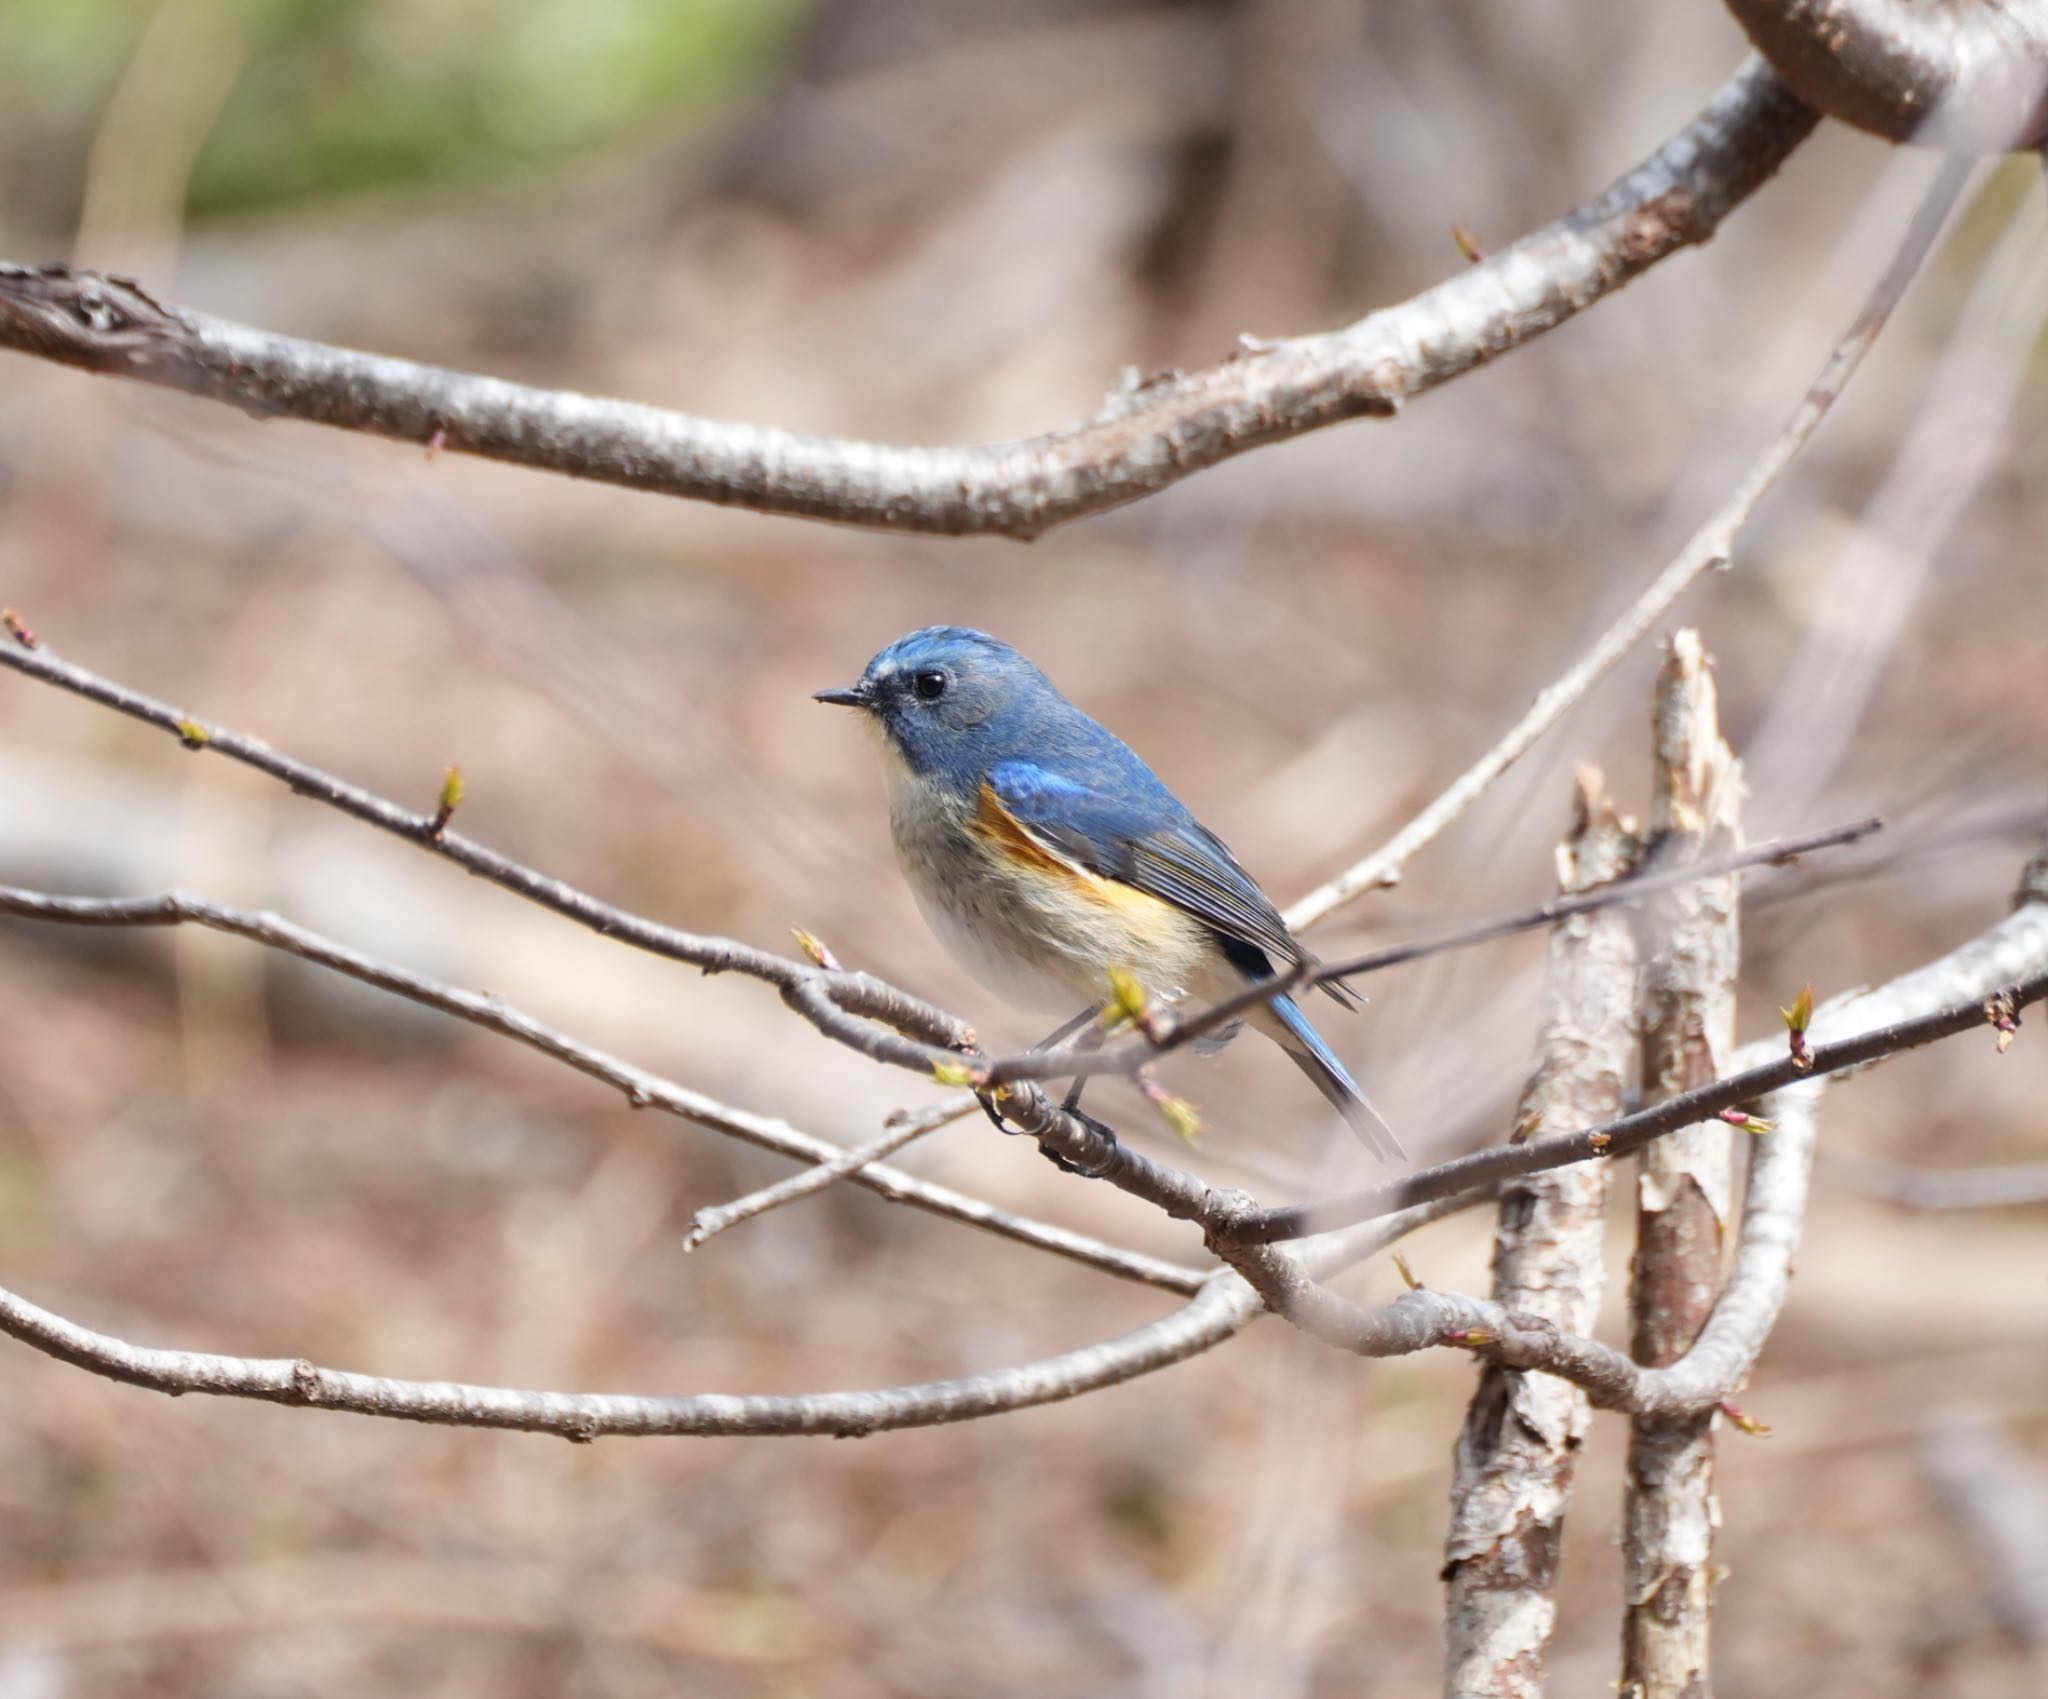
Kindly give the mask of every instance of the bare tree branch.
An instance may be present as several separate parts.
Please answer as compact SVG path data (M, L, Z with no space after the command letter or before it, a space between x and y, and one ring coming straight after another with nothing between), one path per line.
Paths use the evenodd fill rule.
M1969 161L1945 160L1912 218L1891 261L1784 426L1735 491L1695 533L1630 606L1565 674L1548 686L1501 739L1387 843L1290 907L1285 916L1292 929L1303 930L1369 890L1395 884L1414 855L1456 821L1644 637L1703 573L1730 565L1737 537L1771 487L1813 435L1876 340L1932 248L1971 173Z
M1541 1699L1546 1690L1546 1656L1557 1610L1552 1595L1577 1457L1590 1421L1587 1396L1568 1381L1488 1363L1483 1366L1455 1452L1444 1576L1447 1585L1445 1693L1448 1699ZM1517 1111L1521 1121L1582 1123L1611 1117L1621 1109L1635 1072L1636 943L1629 917L1612 908L1577 916L1552 932L1547 958L1537 1062ZM1495 1231L1492 1296L1505 1308L1535 1314L1568 1333L1591 1333L1604 1287L1603 1216L1609 1169L1588 1162L1503 1187ZM1580 774L1574 827L1559 856L1566 892L1601 886L1624 874L1638 846L1615 813L1597 771Z
M1487 1300L1430 1290L1412 1291L1380 1310L1366 1310L1316 1283L1300 1266L1272 1256L1272 1247L1232 1245L1219 1225L1209 1239L1280 1314L1331 1345L1368 1357L1399 1355L1446 1344L1473 1349L1504 1365L1561 1375L1586 1389L1595 1405L1670 1421L1711 1409L1741 1388L1781 1309L1804 1220L1822 1080L1803 1074L1766 1100L1774 1130L1756 1139L1734 1266L1712 1316L1687 1355L1667 1368L1645 1367L1605 1345ZM2048 997L2048 901L2033 901L1957 951L1878 990L1849 996L1816 1015L1814 1031L1853 1034L1813 1048L1842 1058L1861 1050L1853 1066L1867 1066L1913 1043L1987 1024L1985 1003L1994 997L2014 1008Z
M1713 1535L1719 1519L1714 1490L1713 1412L1705 1411L1670 1422L1639 1416L1631 1423L1622 1524L1624 1595L1621 1690L1643 1699L1684 1699L1708 1691ZM1722 1286L1734 1207L1733 1130L1716 1119L1683 1130L1644 1148L1637 1176L1637 1243L1631 1287L1632 1354L1639 1363L1658 1368L1681 1360L1706 1324ZM1734 1053L1736 980L1740 962L1739 884L1726 877L1692 883L1655 898L1641 910L1644 1102L1663 1102L1720 1079ZM1739 846L1741 767L1719 730L1714 673L1696 630L1674 633L1658 678L1653 717L1652 842L1682 864Z
M579 1441L611 1436L690 1435L824 1435L854 1437L884 1430L968 1420L1068 1398L1182 1361L1229 1338L1258 1314L1259 1304L1229 1277L1217 1277L1174 1314L1113 1340L1014 1369L886 1390L793 1395L659 1397L532 1391L444 1382L411 1382L321 1368L305 1360L255 1359L138 1346L79 1326L8 1292L0 1292L0 1331L88 1371L173 1395L198 1392L425 1422L550 1433Z
M1252 1004L1320 976L1333 977L1383 964L1383 952L1321 969L1311 961L1296 962L1271 981L1180 1022L1169 1016L1120 1048L1091 1054L1055 1055L1034 1051L991 1060L975 1051L973 1029L957 1017L871 975L794 960L728 938L688 933L630 913L453 831L438 813L414 812L230 728L197 719L172 705L61 658L38 639L32 646L0 644L0 664L171 733L189 749L223 755L281 781L295 792L390 833L607 937L712 972L737 972L775 985L788 1005L827 1036L875 1060L928 1075L965 1070L978 1085L1003 1084L1011 1091L1016 1125L1043 1121L1022 1092L1032 1079L1134 1070L1146 1060L1219 1026ZM1760 849L1757 859L1773 859L1863 834L1862 823ZM1099 1157L1102 1148L1074 1122L1069 1129ZM1547 922L1538 915L1510 918L1509 927Z
M814 437L490 379L285 337L157 303L131 281L56 268L0 267L0 347L227 402L259 417L291 417L651 491L781 514L906 531L1034 536L1061 522L1130 502L1244 451L1359 416L1382 415L1580 313L1670 254L1704 240L1809 134L1817 119L1752 59L1694 120L1643 163L1573 212L1419 296L1337 331L1271 342L1251 340L1226 363L1193 374L1165 373L1128 385L1091 417L1034 439L969 447L914 448Z
M1324 1290L1270 1245L1385 1216L1418 1204L1457 1199L1507 1180L1599 1156L1627 1154L1653 1139L1813 1074L1822 1076L1963 1030L1985 1019L1981 1002L1956 1005L1813 1048L1803 1070L1787 1056L1603 1127L1459 1158L1387 1186L1317 1205L1267 1209L1129 1148L1097 1121L1061 1110L1030 1081L1009 1086L1004 1109L1010 1123L1068 1164L1200 1226L1209 1244L1276 1307L1332 1343L1374 1354L1485 1339L1510 1368L1543 1368L1579 1380L1598 1401L1656 1415L1697 1407L1642 1375L1679 1373L1641 1370L1618 1353L1545 1327L1532 1329L1480 1300L1419 1293L1388 1311L1369 1313ZM683 959L755 974L779 984L786 1000L835 1038L836 1009L856 1031L846 1041L881 1061L915 1063L933 1049L878 1032L887 1043L858 1041L870 1029L833 999L930 1031L960 1031L950 1016L867 977L797 964L726 940L704 939L658 927L440 829L431 817L414 815L250 740L184 718L165 705L53 659L45 650L0 647L0 662L177 732L196 747L215 747L359 818L367 819L586 924ZM2046 950L2027 957L2003 994L2014 1014L2047 991ZM1727 1298L1687 1363L1697 1360L1729 1304ZM2030 925L2043 905L2028 901L2011 924Z
M876 1164L903 1147L971 1113L977 1105L971 1096L964 1107L950 1100L894 1122L877 1137L844 1150L829 1159L723 1205L697 1210L683 1247L693 1251L730 1228L817 1193Z
M191 750L220 754L279 780L295 792L388 832L602 935L711 973L736 972L774 985L789 1005L830 1037L874 1059L922 1073L953 1062L975 1041L972 1028L941 1009L864 973L826 969L728 939L685 932L630 913L456 833L437 812L410 811L255 739L183 712L174 706L62 660L40 641L33 647L0 643L0 664L171 733Z
M0 664L177 734L190 747L218 752L281 780L296 791L392 833L607 936L713 971L739 971L777 985L794 1008L832 1037L878 1060L919 1070L962 1063L959 1053L895 1036L858 1016L868 1016L935 1035L972 1036L958 1019L868 975L821 969L729 940L686 933L637 917L448 830L437 831L434 816L411 812L257 741L184 715L176 708L61 660L45 648L0 645ZM1082 1172L1097 1175L1238 1246L1296 1239L1596 1156L1629 1154L1657 1136L1740 1105L1797 1077L1788 1059L1600 1127L1471 1154L1382 1186L1313 1205L1262 1208L1236 1194L1224 1194L1115 1140L1107 1128L1061 1112L1029 1080L1010 1084L1005 1109L1009 1122ZM1902 1025L1894 1032L1815 1050L1814 1069L1822 1074L1961 1030L1969 1022L1950 1013Z
M721 1435L858 1437L881 1431L971 1420L1070 1398L1168 1367L1223 1343L1263 1313L1259 1297L1229 1271L1218 1271L1172 1314L1111 1340L1006 1370L888 1389L791 1395L636 1396L523 1390L456 1383L407 1381L326 1369L302 1359L257 1359L138 1346L83 1327L0 1288L0 1330L47 1354L99 1375L170 1394L201 1393L422 1422L549 1433L580 1442L615 1436ZM1473 1200L1437 1203L1299 1253L1304 1277L1331 1274Z
M1727 0L1728 8L1778 74L1805 102L1823 113L1895 141L1914 141L1972 153L2027 149L2048 139L2048 6L2032 0Z
M0 914L72 925L128 927L194 924L262 944L518 1041L620 1091L637 1107L658 1109L719 1133L815 1164L835 1163L846 1155L842 1148L776 1119L726 1105L572 1038L496 998L449 985L365 954L269 913L254 912L177 893L130 899L66 897L0 886ZM886 1166L868 1162L852 1178L881 1195L1117 1275L1186 1294L1201 1289L1203 1272L1098 1241L1092 1237L1012 1212Z
M1857 1026L1856 1036L1812 1044L1810 1066L1801 1067L1776 1044L1740 1054L1750 1066L1720 1081L1592 1129L1484 1149L1393 1181L1318 1203L1267 1209L1216 1207L1219 1233L1240 1243L1279 1242L1304 1238L1481 1183L1496 1184L1597 1157L1616 1158L1636 1152L1653 1140L1813 1079L1867 1066L1894 1054L1987 1025L1984 1002L1993 990L2006 990L2022 1010L2048 994L2048 974L2020 955L2020 981L1995 986L1951 1004L1874 1027Z

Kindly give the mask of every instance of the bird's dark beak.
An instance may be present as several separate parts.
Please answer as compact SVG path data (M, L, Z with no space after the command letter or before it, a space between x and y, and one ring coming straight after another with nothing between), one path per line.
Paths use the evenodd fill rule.
M838 687L821 690L813 694L813 700L821 703L864 708L870 706L871 696L865 687L858 685L851 687Z

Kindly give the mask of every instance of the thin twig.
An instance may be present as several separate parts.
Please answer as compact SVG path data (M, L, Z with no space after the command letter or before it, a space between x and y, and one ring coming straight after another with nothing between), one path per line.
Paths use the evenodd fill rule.
M1264 1246L1232 1245L1225 1199L1209 1238L1276 1311L1330 1345L1372 1358L1398 1355L1448 1344L1474 1350L1508 1366L1560 1375L1585 1388L1596 1405L1672 1421L1712 1409L1741 1389L1783 1305L1803 1223L1822 1081L1801 1072L1764 1102L1774 1130L1756 1139L1734 1266L1709 1322L1685 1357L1666 1368L1648 1368L1600 1343L1492 1302L1431 1289L1410 1292L1380 1310L1366 1310L1329 1290ZM1969 944L1879 989L1847 997L1817 1013L1813 1030L1827 1036L1813 1054L1863 1052L1860 1066L1897 1052L1903 1040L1917 1042L1986 1025L1985 1002L2018 982L2029 1004L2048 995L2048 898L2031 900ZM1758 1056L1754 1049L1738 1056L1738 1065Z
M1757 868L1775 868L1822 850L1854 843L1883 829L1883 819L1875 817L1812 833L1789 835L1695 865L1647 871L1660 857L1655 845L1641 868L1592 890L1570 894L1432 935L1329 962L1298 961L1285 972L1183 1016L1159 1012L1133 1037L1084 1055L1028 1051L991 1058L979 1065L978 1076L996 1085L1023 1079L1048 1080L1132 1072L1147 1062L1220 1030L1274 997L1383 970L1437 954L1552 925L1569 918Z
M1304 930L1368 891L1396 883L1413 856L1457 820L1648 633L1692 583L1707 572L1730 564L1737 536L1764 496L1810 438L1850 380L1932 248L1974 167L1969 160L1945 159L1888 267L1781 431L1736 490L1700 528L1635 601L1564 675L1545 688L1507 734L1388 842L1290 907L1285 917L1293 930Z
M518 1041L622 1092L635 1107L654 1108L728 1136L812 1163L829 1163L844 1155L842 1148L776 1119L735 1108L632 1065L542 1023L499 999L453 986L362 953L283 919L177 893L130 899L66 897L0 886L0 914L71 925L126 927L195 924L262 944ZM1200 1289L1204 1272L1097 1241L1092 1237L1012 1212L891 1168L869 1163L852 1178L881 1195L1123 1277L1187 1294Z
M1412 299L1328 334L1247 343L1225 363L1189 375L1171 371L1129 384L1092 416L1036 439L961 448L911 448L815 437L474 376L273 334L158 303L131 281L63 270L0 266L0 347L226 402L257 416L295 418L646 490L781 514L908 531L1036 536L1057 523L1133 501L1238 453L1349 419L1385 414L1589 308L1668 255L1703 240L1788 157L1817 121L1753 58L1685 129L1608 189L1557 221Z
M1768 1059L1758 1058L1744 1071L1597 1127L1473 1152L1397 1180L1315 1204L1237 1211L1224 1227L1225 1236L1243 1243L1283 1242L1307 1237L1481 1183L1496 1184L1584 1160L1627 1156L1673 1131L1752 1104L1806 1080L1861 1068L1904 1051L1988 1025L1983 1000L1988 992L1834 1041L1812 1042L1810 1066L1800 1066L1777 1044ZM2026 967L2023 978L2010 989L2016 1008L2027 1008L2048 994L2048 971Z
M727 1203L698 1210L683 1241L683 1249L693 1251L731 1227L812 1195L883 1160L905 1146L960 1119L962 1113L950 1101L892 1125L875 1138L844 1150L828 1160Z
M61 659L47 646L0 645L0 664L175 735L188 749L221 755L279 780L295 792L400 838L606 937L710 973L735 972L774 985L790 1005L828 1036L876 1060L922 1073L957 1062L974 1040L972 1029L956 1017L869 974L827 969L726 938L689 933L628 912L447 828L439 810L412 811L266 744Z

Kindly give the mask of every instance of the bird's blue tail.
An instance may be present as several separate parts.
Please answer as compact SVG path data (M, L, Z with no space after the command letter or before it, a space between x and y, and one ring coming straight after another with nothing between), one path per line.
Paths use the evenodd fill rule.
M1273 1034L1365 1145L1383 1159L1406 1159L1390 1127L1290 996L1273 997L1268 1007L1278 1027Z

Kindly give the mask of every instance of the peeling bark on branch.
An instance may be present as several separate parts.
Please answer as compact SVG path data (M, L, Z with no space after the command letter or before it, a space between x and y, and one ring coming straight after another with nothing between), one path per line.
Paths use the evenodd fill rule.
M160 303L132 281L85 272L0 264L0 347L228 403L260 418L292 418L654 492L772 513L901 531L1034 537L1062 522L1131 502L1232 456L1350 419L1385 414L1571 318L1674 252L1709 239L1723 219L1776 171L1818 120L1754 59L1683 129L1648 159L1568 215L1418 296L1334 332L1252 343L1219 365L1191 374L1173 372L1120 389L1094 415L1034 439L963 447L919 448L815 437L467 374L282 336Z
M1709 1409L1672 1420L1640 1417L1632 1423L1623 1517L1624 1617L1621 1691L1641 1699L1707 1699L1712 1537L1719 1516L1713 1483L1713 1413ZM1733 1206L1733 1132L1717 1120L1687 1128L1644 1149L1637 1176L1637 1248L1632 1281L1633 1355L1640 1364L1659 1369L1683 1359L1711 1316L1723 1282ZM1740 939L1738 883L1718 877L1656 895L1641 907L1645 1104L1664 1102L1721 1079L1732 1058ZM1722 855L1739 848L1740 765L1719 732L1713 672L1697 631L1675 633L1659 676L1653 721L1652 855L1674 865Z
M1577 1457L1590 1419L1587 1394L1567 1381L1489 1363L1483 1369L1456 1449L1446 1561L1446 1699L1543 1699L1547 1649L1555 1619L1554 1578ZM1608 908L1568 920L1552 934L1547 961L1537 1065L1516 1113L1555 1124L1610 1120L1620 1111L1636 1068L1634 927L1622 911ZM1503 1306L1540 1317L1571 1333L1592 1332L1604 1283L1602 1245L1608 1165L1592 1162L1519 1181L1504 1189L1496 1226L1492 1296ZM1575 825L1559 856L1562 890L1569 895L1626 875L1636 847L1593 770L1580 774Z

